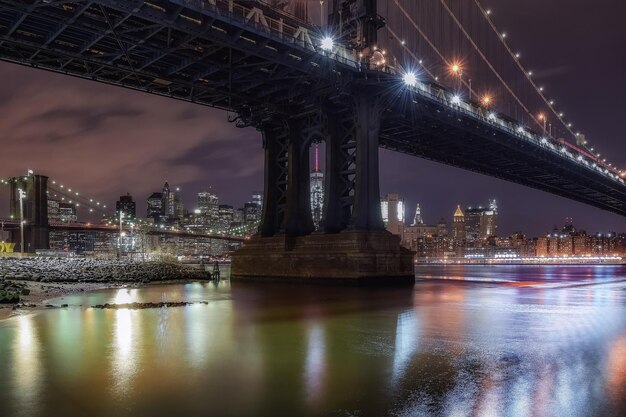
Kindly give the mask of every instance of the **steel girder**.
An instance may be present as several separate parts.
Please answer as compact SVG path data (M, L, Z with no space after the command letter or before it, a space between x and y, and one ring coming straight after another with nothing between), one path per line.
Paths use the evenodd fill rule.
M334 65L328 57L299 45L287 36L276 38L264 28L234 17L217 8L207 7L194 11L194 2L158 1L154 2L102 0L95 1L31 2L4 0L0 2L0 57L5 60L216 107L234 110L241 108L268 108L275 113L295 102L308 100L316 88L328 88L327 71ZM289 21L290 17L280 14L280 19Z
M381 133L381 146L393 150L513 182L551 193L622 215L626 215L626 186L571 159L563 157L550 150L501 130L487 123L483 123L434 101L417 98L415 104L418 113L399 110L389 112Z

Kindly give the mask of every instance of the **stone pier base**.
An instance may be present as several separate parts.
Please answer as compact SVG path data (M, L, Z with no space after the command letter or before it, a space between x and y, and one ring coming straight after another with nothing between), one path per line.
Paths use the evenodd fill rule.
M321 283L357 285L387 285L412 284L415 280L413 260L413 253L401 247L399 237L385 231L369 232L346 231L336 234L315 234L292 238L282 235L270 237L253 237L238 251L232 257L231 277L236 280L246 279L264 281L295 281Z

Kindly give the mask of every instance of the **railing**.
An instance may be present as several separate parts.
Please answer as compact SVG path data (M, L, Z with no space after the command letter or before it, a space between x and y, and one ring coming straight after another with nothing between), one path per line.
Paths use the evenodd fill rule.
M173 3L183 5L201 13L209 11L219 15L221 19L231 23L235 22L240 25L244 25L248 28L252 27L258 31L263 32L263 35L282 43L287 42L307 50L324 54L341 63L356 68L360 65L356 52L340 45L335 45L332 51L326 51L321 46L324 35L319 27L310 24L282 10L272 9L276 16L269 16L256 6L271 7L267 1L258 0L246 2L250 4L243 5L233 0L172 0ZM201 26L202 22L185 15L180 15L187 20Z

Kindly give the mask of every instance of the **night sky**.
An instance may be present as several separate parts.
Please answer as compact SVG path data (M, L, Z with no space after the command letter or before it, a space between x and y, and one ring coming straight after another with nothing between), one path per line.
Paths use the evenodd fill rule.
M262 189L263 163L260 134L253 129L238 129L228 123L225 112L110 86L1 62L0 113L0 178L23 174L27 167L61 181L80 191L105 201L112 206L119 195L130 192L137 201L140 214L144 213L145 199L166 181L182 188L187 208L194 209L195 192L213 186L223 203L239 206L248 201L252 191ZM621 168L626 168L626 144L623 133L626 114L626 26L623 21L626 4L612 0L501 0L493 3L494 22L509 34L509 43L523 52L525 65L534 71L539 82L546 86L575 125L600 152ZM552 195L476 174L387 151L381 151L381 193L398 192L409 206L407 217L412 218L415 203L419 202L426 222L433 223L443 216L449 221L457 204L464 206L485 204L489 198L498 198L500 210L500 235L519 230L534 236L564 223L565 217L572 217L576 225L589 231L626 231L626 219Z

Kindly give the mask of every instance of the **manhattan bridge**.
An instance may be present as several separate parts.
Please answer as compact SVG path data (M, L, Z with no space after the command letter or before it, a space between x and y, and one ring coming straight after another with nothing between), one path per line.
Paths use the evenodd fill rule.
M273 0L90 0L72 1L40 0L0 0L0 59L20 64L222 109L237 126L259 129L265 156L264 204L259 232L233 258L234 277L370 280L408 280L413 278L412 253L400 248L398 239L384 231L379 202L379 147L477 172L544 191L625 216L626 207L625 173L601 156L582 132L576 131L546 87L536 82L532 69L525 68L522 57L511 45L510 37L496 26L493 12L477 0ZM326 183L321 228L315 232L310 207L309 150L312 144L325 142Z

